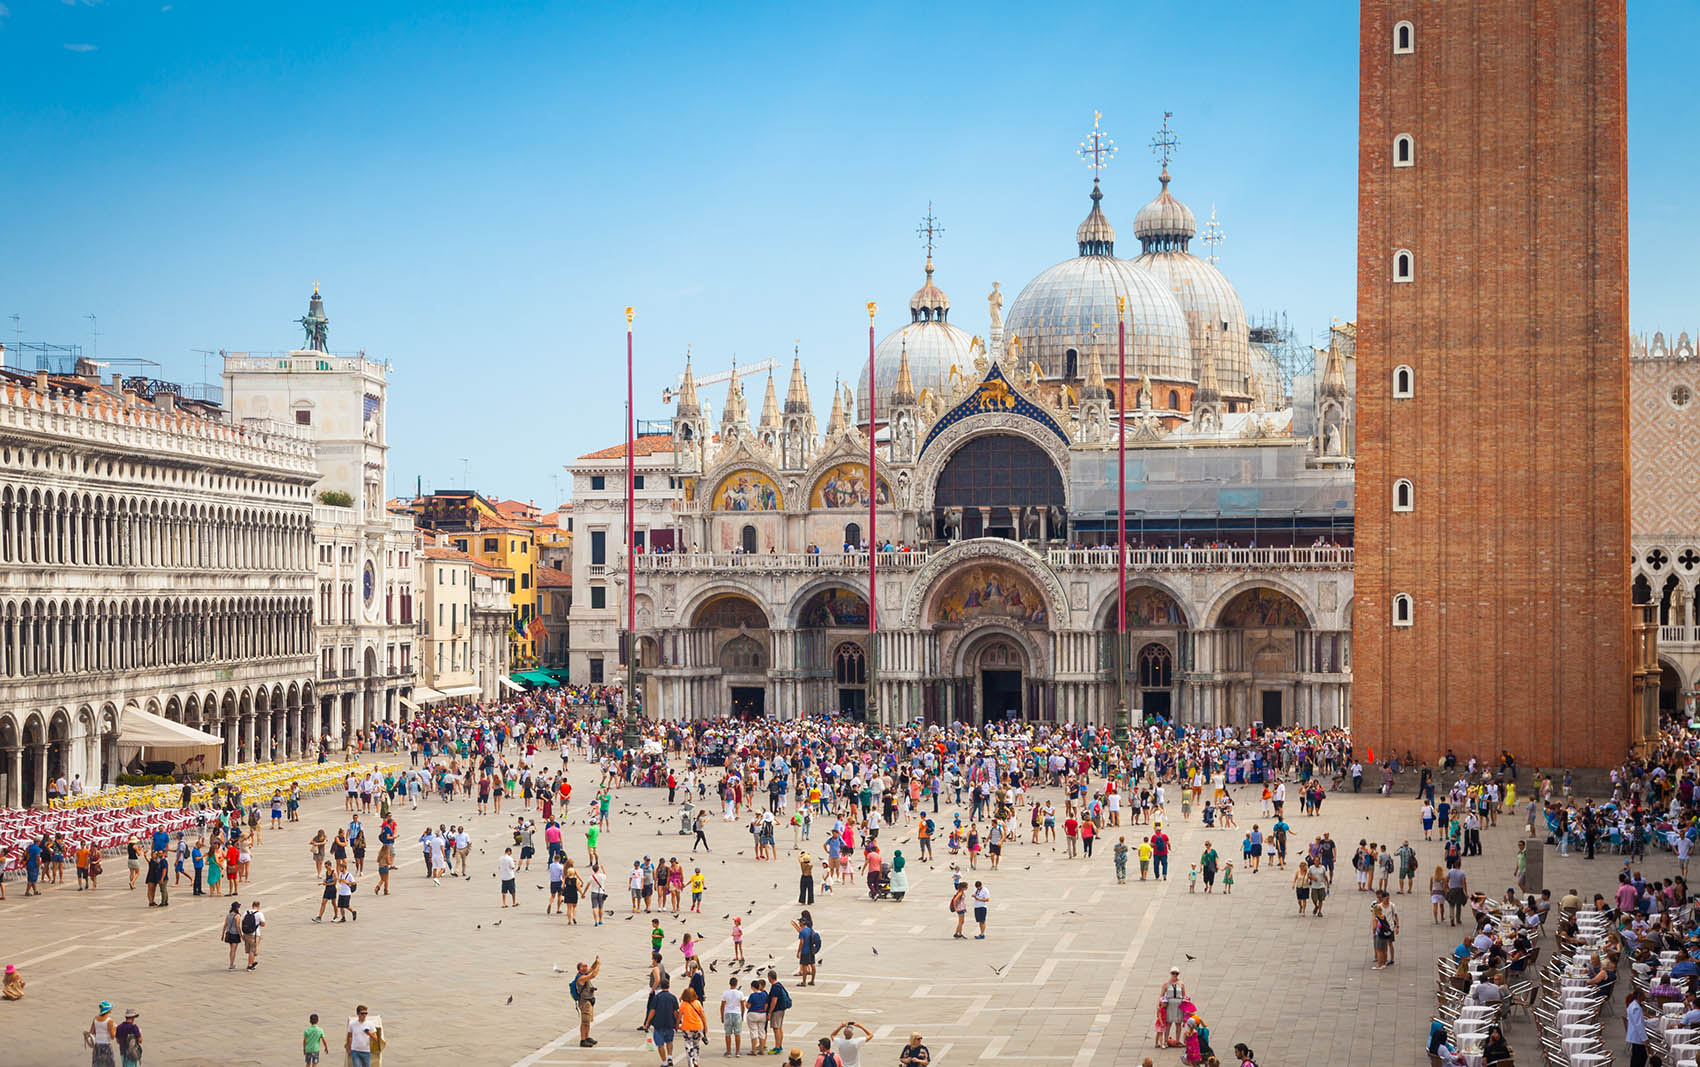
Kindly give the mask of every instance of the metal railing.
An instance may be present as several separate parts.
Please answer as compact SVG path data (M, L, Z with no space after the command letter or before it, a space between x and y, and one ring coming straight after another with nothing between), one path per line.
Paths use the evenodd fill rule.
M692 571L866 571L869 564L869 553L680 553L639 555L636 568L641 572ZM883 570L917 570L925 564L930 555L926 550L879 552L878 565Z
M1353 548L1297 546L1293 547L1127 548L1127 568L1138 570L1320 569L1349 569L1353 562ZM1051 549L1048 555L1051 565L1060 569L1114 569L1117 565L1117 553L1114 547L1086 549Z

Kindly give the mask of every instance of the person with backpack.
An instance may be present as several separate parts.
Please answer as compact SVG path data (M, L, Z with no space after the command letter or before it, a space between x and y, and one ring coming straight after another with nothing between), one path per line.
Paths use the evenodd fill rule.
M221 940L229 946L229 961L228 970L234 971L237 949L242 943L242 934L241 930L243 918L239 902L233 902L225 917L221 930Z
M800 986L810 986L815 984L818 953L822 946L822 940L818 932L813 928L810 911L804 910L797 921L792 924L798 935L797 952L799 967Z
M261 930L267 924L258 900L254 900L241 919L241 939L247 955L247 970L254 970L258 964L258 948Z
M773 1054L779 1054L784 1047L784 1027L785 1013L792 1007L793 1001L788 991L779 980L777 972L770 968L766 976L769 997L768 1004L768 1026L773 1035Z
M576 969L577 973L569 984L569 993L579 1013L580 1025L580 1047L593 1047L598 1043L589 1036L595 1012L595 990L594 981L600 971L600 957L596 956L591 964L579 962Z

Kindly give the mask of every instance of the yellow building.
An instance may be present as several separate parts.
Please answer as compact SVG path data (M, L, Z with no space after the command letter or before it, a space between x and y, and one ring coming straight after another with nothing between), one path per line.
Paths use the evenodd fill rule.
M504 516L503 509L475 492L466 490L442 490L414 500L410 506L421 528L448 534L454 547L490 567L512 573L508 579L512 616L510 623L511 664L516 668L534 666L538 661L537 631L533 632L533 621L537 616L536 568L538 551L536 526Z

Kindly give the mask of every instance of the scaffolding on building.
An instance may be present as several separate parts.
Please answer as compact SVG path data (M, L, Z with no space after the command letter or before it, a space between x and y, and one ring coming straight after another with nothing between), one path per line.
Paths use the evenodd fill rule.
M1298 340L1284 312L1272 312L1249 320L1249 341L1267 350L1273 358L1281 373L1283 392L1289 397L1293 396L1294 380L1312 374L1315 369L1315 355L1311 346Z

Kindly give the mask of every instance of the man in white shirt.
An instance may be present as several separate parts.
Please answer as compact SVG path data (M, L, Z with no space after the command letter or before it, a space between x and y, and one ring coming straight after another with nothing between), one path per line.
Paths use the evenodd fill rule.
M509 907L509 898L513 897L512 906L518 908L516 881L515 877L516 867L512 849L510 846L498 860L498 875L501 885L502 908Z
M378 1023L368 1019L368 1008L364 1005L358 1005L356 1018L350 1020L348 1031L345 1037L345 1049L349 1054L353 1067L371 1067L371 1042L372 1034L380 1029Z
M729 989L721 996L720 1017L724 1032L727 1056L741 1054L741 1040L743 1028L743 1015L746 996L738 987L738 979L734 976L729 979Z
M832 1031L834 1051L842 1067L860 1067L859 1057L861 1048L872 1038L872 1033L863 1025L854 1021L847 1021ZM854 1030L861 1029L861 1036L856 1036Z
M240 924L241 935L247 957L247 970L254 970L258 965L258 945L261 932L266 924L265 916L260 909L260 902L256 900L251 903L250 910L243 917Z

